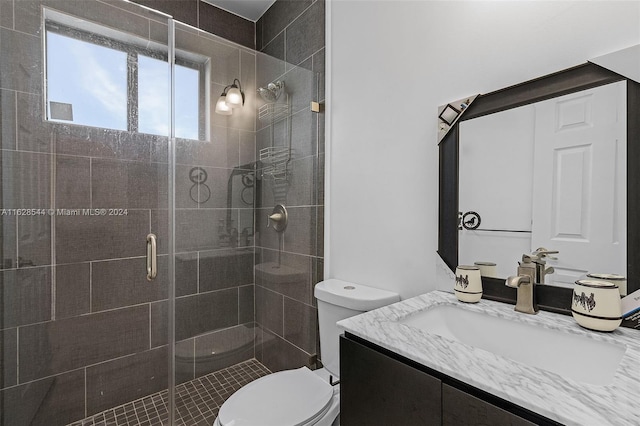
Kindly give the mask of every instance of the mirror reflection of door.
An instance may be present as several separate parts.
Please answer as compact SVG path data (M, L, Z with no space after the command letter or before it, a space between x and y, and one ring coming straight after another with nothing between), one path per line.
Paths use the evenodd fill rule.
M556 271L547 278L553 283L573 284L584 273L612 273L626 275L626 82L620 82L542 102L535 105L536 115L534 169L532 247L546 247L561 251L556 260L549 261Z
M459 264L472 264L478 260L497 263L497 277L512 276L522 255L541 247L560 251L556 259L547 261L557 272L546 277L546 284L571 285L577 278L588 272L626 274L626 83L620 82L469 120L460 123L459 170L459 207L461 212L477 211L483 221L477 230L460 230L459 235Z

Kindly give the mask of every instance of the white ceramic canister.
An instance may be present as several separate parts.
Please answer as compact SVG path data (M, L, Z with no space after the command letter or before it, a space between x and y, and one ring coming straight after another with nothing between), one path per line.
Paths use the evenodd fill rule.
M572 314L575 320L582 326L591 330L604 331L613 331L622 323L621 312L621 301L618 286L609 282L586 279L576 281L573 292L572 303Z
M627 296L627 280L624 276L616 274L589 273L587 275L587 279L597 281L602 281L609 282L618 286L620 296Z
M455 276L456 274L454 290L459 301L470 303L477 303L482 297L482 283L480 269L476 266L461 265L456 268Z
M496 270L497 266L496 263L491 262L477 261L479 262L474 262L474 266L477 266L480 270L481 276L488 277L496 277Z

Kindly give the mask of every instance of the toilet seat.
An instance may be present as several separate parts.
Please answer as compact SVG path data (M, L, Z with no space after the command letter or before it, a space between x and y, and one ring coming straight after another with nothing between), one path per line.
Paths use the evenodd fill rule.
M231 396L222 406L219 412L218 421L221 426L299 426L312 425L327 412L330 408L334 391L332 386L306 367L297 369L278 372L265 376L246 385Z

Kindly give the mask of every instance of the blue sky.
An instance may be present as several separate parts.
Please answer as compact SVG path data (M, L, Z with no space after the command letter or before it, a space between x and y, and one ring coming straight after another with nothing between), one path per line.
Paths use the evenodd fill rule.
M127 53L64 36L53 32L48 32L47 41L47 79L48 101L68 103L73 105L73 123L90 126L123 130L127 130ZM169 102L169 69L167 62L139 55L139 82L138 86L139 124L139 132L163 135L167 135L169 130L168 106ZM197 70L176 65L176 137L198 139L198 104L199 76Z

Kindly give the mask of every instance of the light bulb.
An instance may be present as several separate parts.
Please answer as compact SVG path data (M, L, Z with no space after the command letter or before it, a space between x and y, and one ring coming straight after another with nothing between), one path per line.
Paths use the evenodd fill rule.
M241 107L243 104L243 99L242 94L238 87L234 84L230 88L227 93L226 99L226 103L229 107L234 108Z
M227 96L223 95L221 95L216 104L215 111L217 113L221 115L231 115L232 111L231 107L227 105L226 100Z

